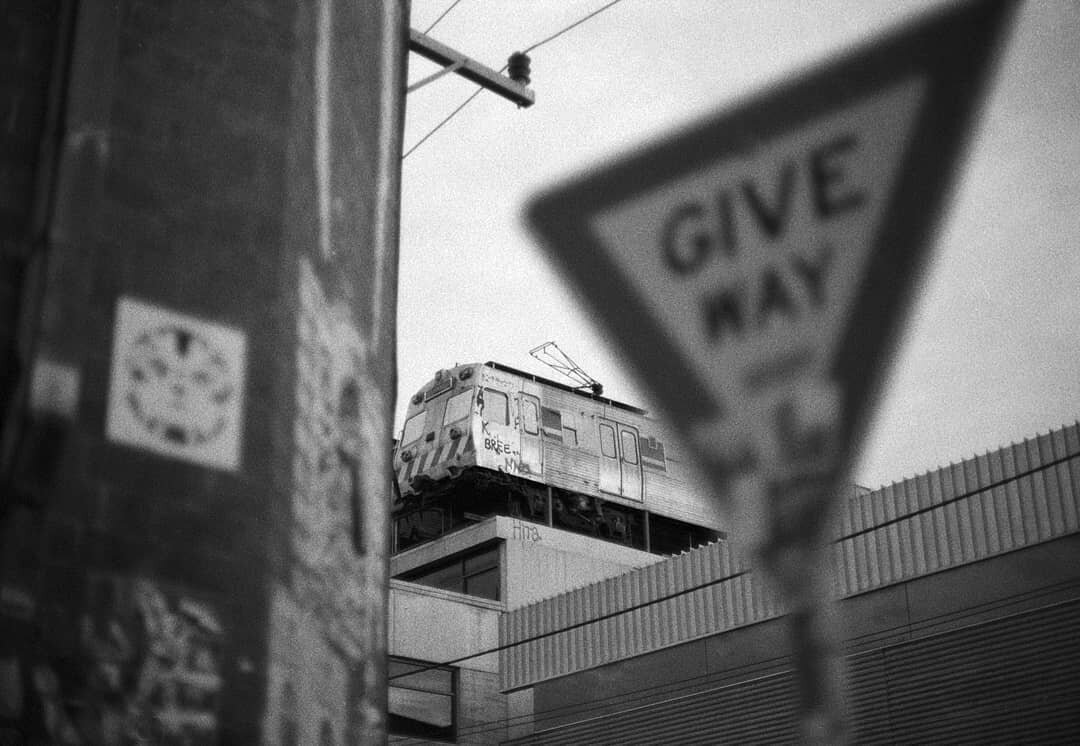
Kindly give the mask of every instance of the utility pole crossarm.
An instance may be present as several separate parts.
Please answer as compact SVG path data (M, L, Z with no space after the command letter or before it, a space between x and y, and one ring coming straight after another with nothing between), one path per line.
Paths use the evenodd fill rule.
M535 101L535 93L527 87L494 70L466 57L460 53L417 30L409 29L409 50L445 67L458 66L455 73L513 102L521 107L530 107Z

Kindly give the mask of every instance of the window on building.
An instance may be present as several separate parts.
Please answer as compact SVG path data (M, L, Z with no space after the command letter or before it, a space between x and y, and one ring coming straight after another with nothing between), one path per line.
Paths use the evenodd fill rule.
M445 666L437 666L421 661L391 656L389 661L388 684L389 733L393 735L448 742L456 741L456 713L457 669Z
M446 426L465 418L469 413L472 399L472 391L469 390L459 393L450 398L447 403L444 415L443 425Z
M403 579L419 584L494 600L500 600L500 576L499 545L494 545L480 550L429 565L402 576Z
M485 424L507 425L509 423L508 414L508 398L505 393L486 388L482 392L483 398L482 419Z
M422 434L426 415L426 411L421 411L409 418L404 425L401 441L402 446L407 445L417 440Z

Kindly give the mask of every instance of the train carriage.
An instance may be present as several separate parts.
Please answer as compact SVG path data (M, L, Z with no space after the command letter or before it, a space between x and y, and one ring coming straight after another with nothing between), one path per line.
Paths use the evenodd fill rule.
M398 548L433 537L483 516L508 513L659 552L677 551L718 537L723 527L716 505L699 486L670 431L641 409L493 362L455 366L441 371L410 400L401 436L395 448L393 460L399 496L395 509Z

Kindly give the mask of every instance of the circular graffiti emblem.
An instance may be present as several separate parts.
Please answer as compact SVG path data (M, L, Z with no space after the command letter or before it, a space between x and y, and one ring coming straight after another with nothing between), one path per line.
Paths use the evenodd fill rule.
M166 325L142 332L133 339L126 357L126 387L125 400L135 418L148 433L172 445L203 445L216 439L225 428L228 420L227 408L236 391L235 373L230 370L223 354L200 336L177 325Z

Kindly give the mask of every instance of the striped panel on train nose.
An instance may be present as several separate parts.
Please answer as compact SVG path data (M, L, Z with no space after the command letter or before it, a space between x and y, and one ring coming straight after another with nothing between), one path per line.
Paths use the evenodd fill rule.
M462 442L462 438L451 439L449 446L441 444L432 451L426 452L408 462L404 462L398 473L399 483L406 484L414 476L423 472L443 462L450 462L457 456ZM466 439L464 447L460 449L460 457L463 458L476 452L471 432Z

